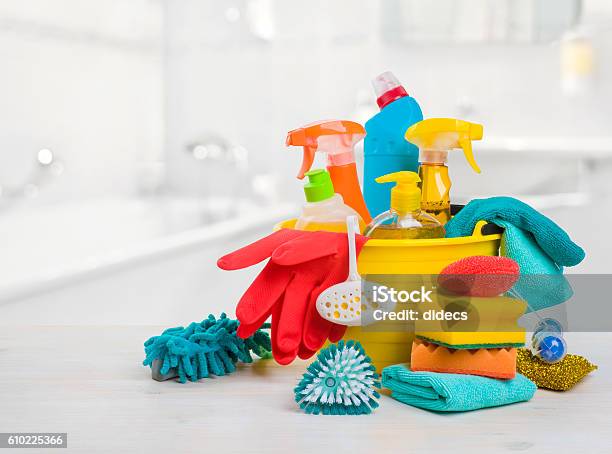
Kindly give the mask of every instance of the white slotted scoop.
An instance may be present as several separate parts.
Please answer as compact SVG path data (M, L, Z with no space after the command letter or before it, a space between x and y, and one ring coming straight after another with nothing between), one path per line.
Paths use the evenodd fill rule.
M362 309L361 296L361 277L357 270L357 262L355 236L359 229L358 220L356 216L349 216L346 221L349 251L349 271L347 281L332 286L323 291L318 297L316 303L316 307L320 315L325 319L334 323L350 326L357 326L361 325L361 315Z

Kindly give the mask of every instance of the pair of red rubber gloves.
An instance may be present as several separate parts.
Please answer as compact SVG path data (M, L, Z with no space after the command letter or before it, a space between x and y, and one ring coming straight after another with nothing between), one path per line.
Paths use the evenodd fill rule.
M279 364L289 364L298 356L303 359L309 358L319 350L327 339L336 343L344 334L347 327L327 321L320 316L316 308L316 299L324 289L348 279L348 242L346 233L339 233L320 231L313 232L282 229L245 247L220 258L216 264L223 270L244 269L269 258L268 263L243 295L236 308L236 315L240 323L237 333L240 338L248 338L271 316L272 355ZM356 251L358 255L368 238L356 234Z

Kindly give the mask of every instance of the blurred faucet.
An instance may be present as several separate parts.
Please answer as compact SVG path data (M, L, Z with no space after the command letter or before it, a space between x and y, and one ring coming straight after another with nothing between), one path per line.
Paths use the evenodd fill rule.
M3 205L6 203L13 202L23 199L36 197L39 193L41 188L52 179L62 174L64 170L64 166L62 162L58 160L54 152L48 148L43 148L37 152L34 166L28 177L18 184L5 185L0 182L0 204Z
M185 148L186 152L195 160L204 163L219 165L236 171L223 173L226 186L226 194L239 198L247 197L264 205L273 205L279 202L279 194L283 194L279 187L281 183L275 172L252 174L253 169L249 169L249 150L240 144L214 133L204 135L200 140L189 143Z
M217 135L211 134L205 136L200 140L188 144L186 148L187 152L197 161L213 161L229 165L234 167L241 172L246 172L248 169L248 150L243 146Z

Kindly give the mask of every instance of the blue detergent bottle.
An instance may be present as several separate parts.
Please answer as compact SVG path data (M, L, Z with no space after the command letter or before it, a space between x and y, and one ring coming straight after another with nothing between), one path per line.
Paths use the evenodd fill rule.
M409 127L423 119L421 109L415 99L410 97L398 80L391 72L387 71L376 77L372 82L377 98L377 103L381 111L365 123L366 134L364 145L364 174L363 189L365 201L370 214L374 217L390 209L390 193L393 183L382 184L376 183L375 179L381 176L401 171L418 172L418 148L404 139L405 132Z

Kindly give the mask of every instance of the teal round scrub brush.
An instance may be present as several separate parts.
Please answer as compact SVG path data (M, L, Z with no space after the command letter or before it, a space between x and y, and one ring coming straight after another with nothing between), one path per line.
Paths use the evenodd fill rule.
M146 358L142 364L146 366L150 366L152 370L152 376L155 380L162 381L178 376L181 383L185 383L188 379L194 381L214 375L220 376L235 372L237 362L252 363L251 352L260 357L270 357L271 344L269 335L260 329L247 339L242 339L237 336L236 332L239 322L228 318L224 312L217 320L212 314L200 323L193 322L185 328L181 327L170 328L166 330L159 336L150 337L144 344ZM265 324L262 328L269 327Z
M377 400L381 395L375 390L381 386L374 367L359 342L351 341L346 342L341 341L326 348L319 353L316 360L308 366L307 371L295 389L295 400L306 413L313 414L336 415L353 415L368 414L378 407Z

